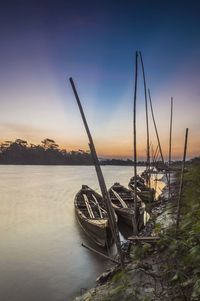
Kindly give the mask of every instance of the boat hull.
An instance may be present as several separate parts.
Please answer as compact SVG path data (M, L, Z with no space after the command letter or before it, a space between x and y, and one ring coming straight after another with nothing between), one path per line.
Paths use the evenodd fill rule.
M97 244L102 247L107 247L111 246L113 242L113 238L110 225L109 223L108 214L106 210L104 201L101 195L87 186L88 185L83 185L81 190L76 194L74 202L75 210L76 217L80 225L83 230L91 240ZM117 223L117 216L118 215L114 214L116 223Z
M83 230L90 239L94 242L100 246L104 248L108 246L112 245L113 242L111 230L108 224L108 220L107 219L95 222L94 220L88 219L82 216L81 212L78 212L78 210L75 210L77 219L79 223Z
M152 203L154 201L155 195L155 190L152 188L148 187L145 185L141 183L137 182L137 194L141 199L143 202L148 203ZM134 192L134 185L135 183L131 180L133 179L131 179L128 185L129 189Z
M155 193L153 189L149 189L147 190L143 190L140 192L138 192L138 194L142 200L146 203L152 203L154 201Z
M134 227L134 221L135 213L134 209L135 205L133 193L125 187L124 186L119 184L120 183L115 183L109 190L112 205L119 218L120 218L128 225L132 227ZM137 208L138 212L137 217L138 215L137 225L137 229L139 230L143 227L144 223L144 219L145 205L138 197L138 204ZM113 194L113 190L118 193L120 198L122 199L121 204L119 200L118 204L116 201L117 199L117 196Z
M120 218L129 226L134 227L134 210L126 210L125 208L119 209L120 208L115 208L115 210L119 218ZM140 230L144 225L144 216L145 208L144 210L140 210L140 212L138 216L138 220L137 225L138 230Z

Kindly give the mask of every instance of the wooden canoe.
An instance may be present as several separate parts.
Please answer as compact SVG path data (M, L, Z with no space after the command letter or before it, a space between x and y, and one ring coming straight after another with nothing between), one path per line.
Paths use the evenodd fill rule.
M142 199L142 201L146 203L150 203L154 201L155 194L155 190L154 189L149 187L146 184L145 186L145 182L143 178L139 176L137 176L137 182L136 180L137 186L137 192L138 196ZM134 177L132 177L129 182L128 186L131 191L134 191L135 181Z
M80 191L76 194L74 202L75 207L75 211L77 219L81 227L91 240L97 244L102 247L109 247L113 243L113 239L109 223L108 216L102 196L87 186L87 185L83 185ZM115 214L115 216L117 222L117 217Z
M115 183L108 191L110 195L112 205L119 217L121 217L128 225L133 226L133 222L135 213L134 208L134 197L133 192L129 190L129 189L118 183ZM137 225L139 230L143 225L144 223L144 220L145 204L141 201L140 197L138 197L137 202L138 218L139 216Z

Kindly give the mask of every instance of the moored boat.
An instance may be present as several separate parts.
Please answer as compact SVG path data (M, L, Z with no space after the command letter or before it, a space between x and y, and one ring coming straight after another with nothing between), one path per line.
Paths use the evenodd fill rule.
M82 185L81 190L76 194L74 202L75 208L75 212L79 223L84 231L89 237L92 240L97 244L102 247L109 247L113 243L113 239L109 223L108 216L102 196L90 188L86 185ZM115 216L117 222L117 217L115 214Z
M133 192L119 183L115 183L108 191L109 192L112 205L119 217L121 217L125 223L126 222L128 225L133 226L134 224L134 218L135 214L134 205L135 204ZM140 198L141 197L138 197L137 202L137 211L138 209L137 216L138 216L137 227L139 229L143 226L144 222L144 219L145 205Z
M160 174L165 174L161 171L158 171L156 168L152 167L151 169L143 171L141 175L142 178L146 180L148 176Z
M136 179L137 189L137 194L145 203L149 203L154 201L155 194L155 190L154 189L149 187L145 184L145 180L141 177L138 174ZM135 182L135 178L133 177L132 177L129 182L128 186L131 191L134 191Z

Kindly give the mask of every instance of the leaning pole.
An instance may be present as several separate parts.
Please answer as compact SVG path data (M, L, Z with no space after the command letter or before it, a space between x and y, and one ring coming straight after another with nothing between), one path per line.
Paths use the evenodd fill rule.
M113 237L118 251L121 266L122 270L124 267L124 263L120 240L119 233L116 221L115 222L114 210L112 207L110 197L108 193L103 175L97 155L95 147L92 136L90 132L88 124L81 104L74 82L72 78L69 79L69 80L77 102L80 112L85 128L88 137L90 150L91 152L95 167L103 199L104 200L107 211Z

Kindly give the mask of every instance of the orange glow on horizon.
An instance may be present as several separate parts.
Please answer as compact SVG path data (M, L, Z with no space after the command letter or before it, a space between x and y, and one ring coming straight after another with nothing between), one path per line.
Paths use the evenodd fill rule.
M107 142L103 143L98 143L100 142L95 143L97 153L99 157L108 158L118 158L127 159L125 158L133 159L133 147L130 142L119 143L119 141L110 141L110 143ZM0 143L7 141L14 141L19 138L27 141L29 144L32 143L37 145L40 144L43 139L48 138L53 139L58 144L60 149L66 149L68 152L73 150L77 152L80 148L85 151L89 150L89 147L86 141L78 143L76 139L66 144L66 140L60 139L56 139L48 135L40 138L38 137L23 135L18 136L20 137L9 136L5 139L1 139ZM183 139L177 139L172 146L172 158L175 160L182 159L183 147L183 143L184 143ZM199 148L199 142L197 145L197 140L193 138L193 139L189 137L189 141L188 145L187 156L189 158L195 157L200 155ZM140 144L137 150L138 160L145 160L146 156L146 144ZM166 161L168 158L168 145L162 147L163 153Z

